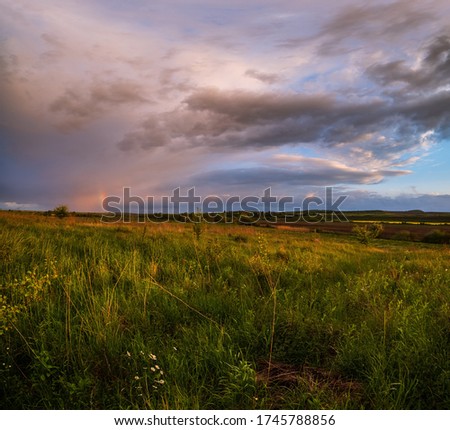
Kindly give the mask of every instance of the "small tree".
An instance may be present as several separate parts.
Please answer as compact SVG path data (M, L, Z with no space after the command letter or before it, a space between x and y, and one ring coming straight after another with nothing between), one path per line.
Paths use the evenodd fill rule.
M61 205L56 207L55 207L53 211L54 215L58 217L59 218L64 218L69 216L69 211L67 206L65 205Z
M380 235L383 230L383 227L381 223L376 222L376 223L354 226L353 231L360 243L368 245L371 240L376 238Z

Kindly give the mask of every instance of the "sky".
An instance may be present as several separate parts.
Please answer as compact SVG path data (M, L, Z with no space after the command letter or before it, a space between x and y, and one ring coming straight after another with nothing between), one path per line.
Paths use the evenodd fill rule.
M101 211L104 197L122 196L125 186L141 198L170 196L178 186L183 194L193 187L201 198L213 195L225 200L229 196L261 196L269 186L273 196L292 196L295 200L324 195L326 187L332 187L334 195L348 195L340 210L403 210L450 211L450 2L446 0L403 0L399 1L321 0L122 0L0 0L0 209L48 210L62 203L77 211Z

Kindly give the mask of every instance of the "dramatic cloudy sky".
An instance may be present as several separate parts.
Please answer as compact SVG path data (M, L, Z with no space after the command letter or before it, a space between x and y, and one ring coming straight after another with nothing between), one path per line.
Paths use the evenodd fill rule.
M103 197L122 194L123 187L131 187L131 193L142 197L170 195L172 189L179 186L183 192L195 185L198 196L262 195L264 189L272 186L272 195L301 197L323 194L325 187L333 186L336 194L350 195L342 209L450 210L450 2L446 0L403 0L399 1L319 0L0 0L0 208L47 209L64 202L73 210L100 210Z

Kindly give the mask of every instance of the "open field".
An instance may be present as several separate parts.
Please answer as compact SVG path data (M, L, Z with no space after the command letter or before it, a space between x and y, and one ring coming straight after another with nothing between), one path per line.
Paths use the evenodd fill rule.
M396 221L382 221L383 230L379 236L382 239L388 239L414 241L427 241L427 238L431 238L433 233L440 232L445 238L446 243L450 243L450 225L442 224L431 224ZM273 224L265 224L268 226L275 227L279 229L289 229L307 232L312 232L329 233L351 235L356 225L377 223L381 221L353 221L351 222L329 222L311 223L305 222L287 223L281 222Z
M0 400L3 408L78 409L140 408L201 409L331 409L335 408L400 409L450 408L450 251L448 246L405 241L375 240L368 246L360 244L352 235L322 234L294 228L263 228L235 225L205 225L197 240L191 223L102 224L95 218L72 217L61 219L34 214L0 212Z

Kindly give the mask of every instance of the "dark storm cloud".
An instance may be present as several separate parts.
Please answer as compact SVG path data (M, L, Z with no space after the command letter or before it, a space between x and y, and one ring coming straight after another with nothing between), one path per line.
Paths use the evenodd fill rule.
M87 123L93 120L106 111L125 104L138 104L148 102L144 95L143 87L138 83L122 80L108 82L102 81L93 83L84 91L77 87L66 89L65 92L50 104L49 110L54 113L58 113L62 115L63 119L60 124L60 128L66 131L72 131L82 127Z
M450 133L450 38L446 35L440 35L432 40L426 47L422 61L417 65L413 67L403 60L371 65L366 72L371 79L382 86L380 93L384 92L387 100L390 104L390 111L398 118L409 122L410 128L403 133L406 138L411 130L423 131L431 128L440 138L448 138Z
M365 75L371 80L374 87L380 85L374 97L345 98L341 92L312 93L223 90L212 88L196 88L184 100L181 106L172 111L156 115L139 129L126 135L120 144L121 149L142 148L147 149L164 145L200 146L223 151L239 148L269 148L306 143L325 148L344 147L338 150L341 156L347 154L358 159L358 153L366 158L367 163L376 162L392 167L403 165L414 159L410 154L429 145L424 137L433 134L436 139L449 137L450 109L450 91L444 86L450 84L450 37L441 34L425 45L419 67L409 66L404 59L368 66ZM351 11L349 16L371 16L380 18L380 11L392 11L391 22L408 27L399 15L401 9L410 7L403 3L379 8L359 7ZM328 24L328 29L343 30L345 21L343 14ZM429 13L422 11L412 10L412 15L417 22L428 19ZM398 82L404 82L404 86L400 88L395 87Z
M450 91L446 90L436 94L431 95L422 99L411 100L406 103L399 109L399 113L409 117L418 127L421 126L427 128L434 128L436 132L441 133L442 137L448 137L447 132L448 134L450 111Z
M333 17L323 24L319 32L308 38L301 37L287 39L279 43L279 47L290 48L296 48L300 45L307 43L316 43L318 47L318 52L324 55L333 55L362 47L367 48L367 40L373 46L382 41L391 41L412 31L417 32L420 27L433 21L435 15L425 2L401 0L393 3L383 4L371 4L367 2L347 6L338 11Z
M251 124L283 119L305 115L320 115L331 111L337 106L333 96L325 95L304 95L284 93L258 93L246 91L230 91L226 92L213 88L208 89L200 89L185 99L185 103L188 109L194 111L207 111L222 115L242 124Z
M369 77L384 86L389 86L401 83L406 85L395 93L398 96L404 94L434 90L450 83L450 36L443 34L434 39L426 48L424 58L419 67L414 67L410 65L404 60L398 60L380 64L374 64L367 69L367 73Z
M425 157L440 149L438 161L445 163L448 152L441 138L450 136L450 73L448 20L450 5L444 0L366 2L362 0L327 2L323 0L282 0L275 3L264 0L228 1L167 2L154 0L150 11L147 1L138 0L134 3L78 0L58 5L52 0L2 0L0 7L0 128L0 201L51 206L66 197L87 209L98 207L99 197L130 185L144 192L164 189L175 181L183 185L194 179L212 184L211 193L225 193L229 182L245 192L273 183L280 188L305 184L375 184L414 169L429 169ZM408 179L392 180L392 186L415 185L426 191L436 191L437 186L427 176L419 186L416 181L426 176L412 173ZM297 155L289 161L269 158L276 155Z
M221 91L215 88L199 89L186 98L182 107L170 112L153 116L141 125L140 129L125 136L119 145L123 149L139 146L147 149L166 143L181 143L188 146L200 146L215 147L225 151L229 148L242 146L257 147L275 146L300 141L309 141L317 138L322 131L321 121L326 122L325 116L330 115L338 105L332 97L325 95L314 96L278 93L258 93L246 91Z
M400 35L402 36L409 31L417 31L418 27L433 20L435 16L429 9L426 2L420 2L408 0L403 0L392 3L384 4L371 4L353 5L345 8L334 16L330 21L323 26L320 35L340 41L351 38L361 38L365 39L382 38L388 39ZM330 39L324 46L325 47L331 47L332 43Z
M118 145L121 150L126 151L138 148L144 149L145 150L169 145L170 141L169 130L165 128L161 121L154 117L150 117L144 122L139 130L133 132L127 133L119 143Z
M140 147L146 149L171 143L186 146L204 146L225 151L236 147L259 148L275 147L287 144L310 143L326 147L332 147L344 143L371 150L372 154L381 159L420 145L420 135L430 129L442 132L448 115L448 92L432 96L403 100L397 104L379 99L356 102L348 102L330 94L309 95L289 93L260 93L245 91L224 91L210 89L199 89L186 98L183 107L167 113L157 115L142 125L141 129L128 134L120 144L122 150Z

